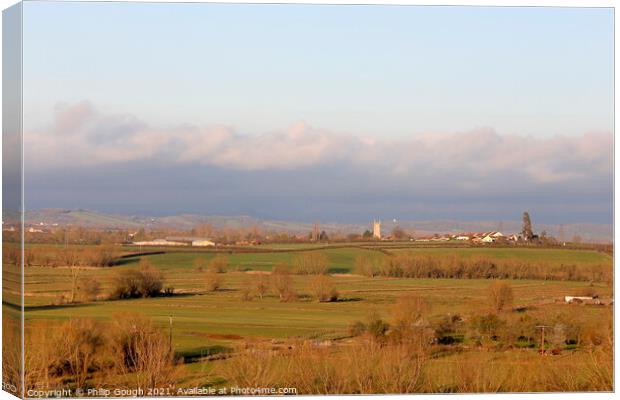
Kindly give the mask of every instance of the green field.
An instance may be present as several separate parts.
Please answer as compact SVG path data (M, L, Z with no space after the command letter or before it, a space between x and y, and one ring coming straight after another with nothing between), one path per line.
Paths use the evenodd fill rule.
M178 387L222 387L228 385L286 387L300 387L301 393L362 393L608 390L611 386L611 342L612 256L589 249L434 245L370 242L341 244L274 244L236 248L196 249L75 246L29 245L26 250L39 253L24 270L25 335L30 347L48 350L27 355L28 365L37 369L29 383L34 386L54 372L43 356L64 362L67 351L77 351L93 333L104 345L93 354L102 354L86 371L86 385L136 387L142 375L114 370L127 362L114 357L126 351L114 346L142 329L145 334L137 343L154 343L143 360L149 362L153 350L171 357L161 366L158 377ZM155 270L160 271L169 294L146 298L111 300L119 275ZM21 270L4 262L4 311L5 333L19 341L20 284ZM281 301L275 290L278 275L271 276L273 267L289 264L294 295L290 301ZM102 288L96 300L71 303L70 299L77 282L94 282ZM490 290L498 276L519 278L498 284L511 292L508 308L494 309ZM539 324L561 329L558 343L550 331L546 351L561 351L561 357L540 357L538 350ZM564 304L563 296L595 291L606 303L602 305ZM425 380L417 386L394 386L403 371L415 375L417 359ZM329 277L301 274L300 260L320 260ZM317 302L316 287L321 280L338 291L337 301ZM423 316L399 326L398 313L417 307L406 301L422 302ZM77 385L78 374L65 372L49 385ZM218 256L228 261L223 273L210 272L209 262ZM270 288L261 300L254 286L261 279ZM370 387L358 387L360 374L371 374ZM208 281L218 276L222 281L216 290L209 290ZM110 262L97 264L98 256L113 254ZM441 328L458 316L450 331ZM323 386L333 378L340 386ZM439 342L447 331L451 342ZM488 323L495 332L484 333ZM74 259L74 267L62 266ZM308 376L303 373L309 367L314 368ZM135 318L146 318L134 326ZM125 329L117 323L126 320ZM15 380L19 371L11 370Z
M173 338L175 350L182 354L204 354L220 346L230 346L242 338L334 338L346 336L348 327L352 322L363 319L373 310L385 315L396 298L406 293L416 293L424 296L432 307L432 319L450 313L467 314L485 307L488 280L468 279L399 279L380 277L370 278L352 274L356 256L382 257L384 253L368 249L346 247L317 250L328 256L330 272L334 274L333 282L340 294L340 301L331 303L319 303L310 299L309 276L294 276L295 289L301 296L299 301L284 304L271 294L262 300L241 301L240 287L257 277L251 271L267 271L280 262L291 263L298 252L244 253L229 254L230 271L222 275L224 279L223 289L212 293L205 290L205 272L197 271L193 263L198 256L208 260L216 255L212 253L173 252L146 256L163 274L166 284L172 286L177 294L171 297L94 302L88 304L52 305L58 297L71 291L71 272L68 268L28 267L25 274L26 312L27 325L40 320L51 319L60 320L75 317L91 317L106 321L121 313L132 312L144 314L168 330L169 316L173 317ZM484 256L496 259L508 258L559 264L602 264L611 266L611 258L604 254L592 251L555 249L457 248L419 248L411 251L427 254L456 255L460 257ZM517 280L512 283L515 295L515 305L543 305L548 309L566 309L564 304L547 304L587 286L589 282ZM82 274L94 277L101 282L104 292L109 290L114 276L120 270L138 268L139 256L124 259L122 266L83 269ZM583 318L594 321L606 309L589 307ZM611 288L598 282L595 286L602 296L611 296ZM224 335L235 335L233 339Z

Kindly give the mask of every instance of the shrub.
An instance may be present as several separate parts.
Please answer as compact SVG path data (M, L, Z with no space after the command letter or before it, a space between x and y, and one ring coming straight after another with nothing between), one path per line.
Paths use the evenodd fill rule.
M208 268L209 272L218 273L223 273L228 269L229 265L229 258L223 255L218 255L214 257L214 258L210 260L208 264Z
M265 294L268 292L269 288L269 283L266 277L262 274L258 274L254 283L254 292L255 290L257 296L262 300Z
M386 338L386 334L390 326L389 324L382 319L380 317L376 312L372 312L367 318L366 330L374 340L380 343L385 342Z
M124 270L119 272L115 277L113 281L113 289L110 297L113 299L122 299L146 297L152 297L160 295L163 287L163 278L161 272L150 265L150 263L141 261L140 266L140 270Z
M470 326L471 331L470 335L479 340L490 339L496 339L498 336L501 329L506 323L495 314L491 313L491 314L480 315L472 317Z
M99 282L95 279L90 277L78 277L77 292L77 297L80 301L85 302L92 301L96 300L98 296L101 292L101 286Z
M79 318L70 320L64 324L57 333L55 349L57 353L57 358L52 367L56 369L56 373L61 372L75 377L75 383L77 388L84 388L89 371L98 367L98 358L105 343L100 325L95 320Z
M377 273L375 266L376 262L365 256L356 256L354 263L354 269L357 274L369 277L374 277Z
M310 287L312 292L314 296L318 302L330 302L337 301L339 295L333 284L331 280L328 276L323 275L319 275L314 278L310 281Z
M271 276L271 281L273 290L280 300L286 302L293 301L298 297L293 286L293 281L288 268L287 264L279 264L274 267Z
M141 262L141 271L140 269L141 278L139 288L142 297L152 297L156 296L160 294L163 288L163 277L160 271L152 266L149 262Z
M297 273L302 274L326 274L328 270L328 260L327 256L322 253L312 251L303 253L302 253L295 257L294 262L296 269Z
M205 280L206 287L208 291L216 291L221 288L223 281L222 277L218 273L213 271L210 271L206 273Z
M114 325L110 330L109 340L111 348L111 353L114 357L114 366L117 372L133 381L133 387L144 388L151 388L164 387L175 381L174 366L174 353L168 336L158 329L148 320L137 314L116 315Z
M241 300L244 301L251 301L254 299L254 295L253 290L251 283L247 277L243 282L240 289Z
M85 388L90 375L105 367L104 356L106 348L106 343L100 323L91 319L77 318L61 323L43 323L27 330L25 336L26 349L25 354L25 367L26 388L48 389L59 386L81 388Z
M359 336L363 334L367 331L367 328L365 324L361 321L355 321L349 326L348 330L350 335L354 337Z
M463 320L459 314L449 314L442 317L434 326L435 336L439 344L450 344L456 341L455 336L462 334Z
M113 290L111 294L111 298L116 299L125 299L143 297L140 291L142 275L139 271L133 270L122 270L113 278Z
M488 296L490 304L493 310L497 312L500 312L512 306L513 300L513 291L510 285L505 282L497 281L492 283L489 287L488 292Z
M114 265L117 255L115 250L113 246L107 245L99 246L90 249L84 256L86 262L93 266L100 267L105 267Z

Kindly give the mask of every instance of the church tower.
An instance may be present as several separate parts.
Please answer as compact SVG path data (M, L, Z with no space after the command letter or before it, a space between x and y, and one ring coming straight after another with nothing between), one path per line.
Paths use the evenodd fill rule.
M373 220L373 238L377 239L381 239L381 222L376 220Z

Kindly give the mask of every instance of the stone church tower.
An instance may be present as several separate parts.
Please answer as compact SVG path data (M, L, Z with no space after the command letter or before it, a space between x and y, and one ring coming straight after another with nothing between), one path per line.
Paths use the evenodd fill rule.
M380 239L381 239L381 222L376 220L373 220L373 238Z

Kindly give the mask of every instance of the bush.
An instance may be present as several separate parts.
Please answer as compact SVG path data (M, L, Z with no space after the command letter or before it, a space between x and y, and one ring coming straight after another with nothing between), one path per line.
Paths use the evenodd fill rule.
M365 256L356 256L354 263L354 269L357 274L369 277L374 277L378 273L374 265L379 263Z
M114 360L114 365L117 372L132 380L133 386L144 389L162 387L174 382L175 378L174 371L174 353L168 336L154 326L151 322L137 314L129 314L125 315L118 315L113 326L110 330L109 340Z
M208 264L208 268L209 272L218 273L223 273L227 270L229 266L229 262L228 257L227 257L223 255L218 255L211 259Z
M84 318L71 319L62 323L41 321L31 324L25 333L25 341L27 350L25 354L25 388L45 390L60 388L119 387L141 388L145 391L149 388L162 387L175 383L177 376L175 370L174 355L168 335L155 327L151 322L136 314L113 315L113 322L104 323ZM7 377L9 370L5 369L2 377Z
M295 257L294 264L296 268L297 273L302 274L326 274L328 271L328 258L324 254L317 252L312 251L303 253Z
M70 381L75 388L85 388L87 380L92 373L102 369L105 365L104 353L106 349L106 343L100 323L92 319L78 318L58 324L49 323L27 331L25 341L30 351L26 351L25 357L26 367L26 388L49 388L54 386L54 382L66 386Z
M348 330L350 335L354 337L359 336L363 334L367 331L367 326L361 321L355 321L349 326Z
M450 344L456 342L456 336L462 335L463 320L459 314L448 314L436 323L434 327L435 336L439 344Z
M86 262L93 266L100 267L105 267L114 265L117 255L114 247L107 245L102 246L98 246L89 250L84 256Z
M328 276L323 275L319 275L310 281L310 287L312 292L314 296L318 302L330 302L337 301L339 295L333 284L331 280Z
M254 290L257 296L262 300L265 294L268 292L269 288L269 283L267 279L264 274L260 274L256 276L256 279L254 283Z
M293 286L293 281L288 268L287 264L279 264L274 267L271 276L272 287L276 295L279 297L280 301L286 302L293 301L297 299L297 295Z
M369 315L367 319L366 330L374 340L380 343L385 342L386 338L386 334L390 327L390 325L382 319L380 318L378 314L373 312Z
M141 271L140 269L141 279L139 289L143 297L152 297L156 296L160 294L163 288L163 278L161 272L157 269L151 266L150 262L141 262Z
M474 316L471 320L470 328L472 329L471 336L479 340L488 339L497 339L501 329L506 323L495 314L489 314Z
M247 277L243 282L240 289L241 300L244 301L251 301L254 299L254 295L253 290L251 283Z
M498 281L492 283L489 287L488 292L488 296L490 304L492 308L495 312L500 312L512 306L513 300L513 291L510 285L505 282Z
M221 288L223 281L222 277L216 272L212 271L210 271L206 273L205 279L206 289L209 291L216 291Z
M113 281L113 289L110 297L113 299L124 299L146 297L154 297L160 295L163 287L163 278L161 272L150 265L150 263L141 261L140 271L132 270L124 270L119 272L115 277Z
M101 285L96 279L88 277L81 277L78 279L77 290L77 297L79 301L85 302L92 301L96 300L98 296L101 292Z

